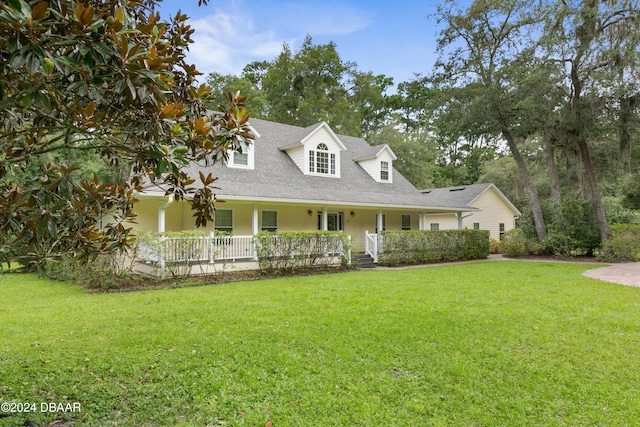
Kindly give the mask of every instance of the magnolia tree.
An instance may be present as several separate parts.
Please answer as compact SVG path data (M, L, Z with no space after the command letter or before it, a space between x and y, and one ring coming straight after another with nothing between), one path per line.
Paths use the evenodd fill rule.
M210 96L210 88L195 81L200 72L184 61L193 31L187 24L187 17L179 13L166 23L155 10L160 0L59 0L43 1L7 0L0 4L0 251L4 258L37 265L67 257L86 261L99 254L128 249L133 241L129 224L134 218L134 194L153 182L177 200L186 200L191 206L196 224L202 226L212 219L215 199L214 192L216 178L210 175L188 176L183 167L191 162L211 163L223 159L230 150L239 150L253 139L242 97L227 94L225 106L212 113L204 107ZM67 160L91 152L111 167L127 171L123 179L105 183L96 176L83 177L68 163L51 153L64 152ZM101 225L105 216L111 220Z

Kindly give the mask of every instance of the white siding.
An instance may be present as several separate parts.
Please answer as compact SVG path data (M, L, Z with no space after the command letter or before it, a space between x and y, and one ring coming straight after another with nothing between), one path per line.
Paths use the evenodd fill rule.
M473 202L470 206L480 209L482 212L476 212L462 221L465 228L473 229L473 223L479 223L480 230L489 230L492 239L499 240L500 238L499 223L505 224L505 232L515 227L515 214L500 195L496 192L494 188L489 188Z
M371 159L363 160L358 162L363 169L376 181L379 181L380 175L380 170L379 161L375 158Z
M378 157L378 166L383 161L387 162L389 166L389 177L388 181L381 181L384 182L389 182L389 183L393 182L393 158L390 153L386 150L384 150ZM379 167L377 180L380 181L381 176L380 175L380 166Z
M439 230L447 230L458 229L458 222L457 215L453 213L444 213L440 214L429 214L425 215L425 230L431 230L431 224L439 224Z
M306 165L305 150L303 146L299 146L286 150L287 153L297 166L304 174L308 173L308 166Z
M385 150L376 158L362 160L358 162L363 169L377 182L384 182L393 183L393 159L391 155ZM388 164L389 179L384 181L381 180L381 162L385 160Z
M310 138L305 141L305 146L309 149L315 150L318 144L322 143L326 144L330 152L341 152L341 147L337 143L330 133L326 128L322 127L315 132Z
M319 129L309 138L304 142L304 155L303 160L305 164L303 171L306 174L310 174L308 163L309 155L310 150L317 151L317 146L320 144L324 144L327 146L329 153L335 155L335 175L327 174L318 174L316 175L329 177L340 178L340 153L342 149L335 140L327 129L323 127Z
M325 127L319 129L301 145L289 148L285 151L304 174L315 174L310 172L309 167L309 151L317 151L318 144L324 144L327 146L329 153L335 155L335 175L327 174L316 174L322 176L340 178L340 153L343 149Z

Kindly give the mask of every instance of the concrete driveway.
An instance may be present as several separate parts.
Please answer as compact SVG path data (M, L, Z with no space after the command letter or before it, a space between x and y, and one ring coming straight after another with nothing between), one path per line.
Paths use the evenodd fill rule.
M585 276L596 279L618 284L640 287L640 262L635 262L633 263L627 263L615 264L610 266L593 269L585 272Z

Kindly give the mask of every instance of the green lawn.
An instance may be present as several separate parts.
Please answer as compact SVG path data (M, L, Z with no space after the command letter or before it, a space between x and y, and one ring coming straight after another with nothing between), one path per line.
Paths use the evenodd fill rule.
M0 277L0 403L36 403L36 413L14 413L0 422L8 426L20 426L28 419L40 426L58 419L74 421L74 426L265 426L270 419L274 426L636 426L640 415L640 289L604 283L580 275L588 266L576 264L513 262L485 262L394 271L369 271L129 293L95 294L65 282L53 282L30 275L7 274ZM40 412L42 403L80 404L81 412L61 413Z

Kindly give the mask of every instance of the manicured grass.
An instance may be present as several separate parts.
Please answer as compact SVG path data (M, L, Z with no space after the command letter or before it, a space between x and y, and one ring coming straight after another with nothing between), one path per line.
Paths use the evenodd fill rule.
M41 402L80 403L82 412L18 414L0 420L9 426L21 426L27 418L40 426L57 419L73 420L75 425L162 426L263 426L271 419L273 426L532 426L634 426L640 418L640 289L586 279L580 274L590 266L575 264L514 262L485 262L394 271L370 271L119 294L96 294L67 283L44 280L32 275L0 275L0 402L37 402L39 412Z

